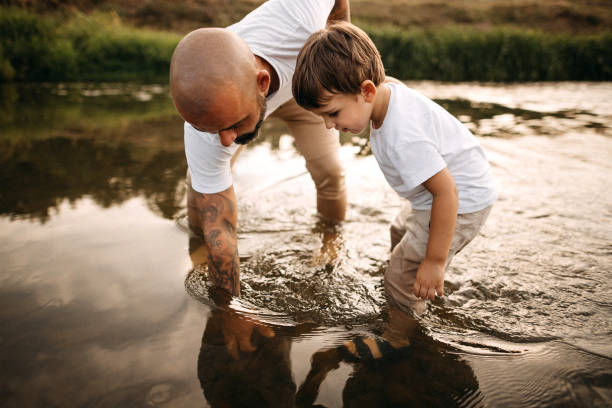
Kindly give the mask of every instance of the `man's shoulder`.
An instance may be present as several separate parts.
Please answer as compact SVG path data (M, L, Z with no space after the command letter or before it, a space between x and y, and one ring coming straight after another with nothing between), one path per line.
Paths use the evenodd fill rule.
M315 24L319 26L322 20L324 25L330 12L335 4L334 0L268 0L252 11L239 21L227 27L229 29L238 33L247 31L253 26L260 26L261 20L272 19L276 21L275 25L286 23L288 19L307 25ZM274 24L269 20L264 22Z

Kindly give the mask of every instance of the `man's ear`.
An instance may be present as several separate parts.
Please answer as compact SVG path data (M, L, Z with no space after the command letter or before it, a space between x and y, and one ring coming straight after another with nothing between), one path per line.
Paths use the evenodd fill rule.
M258 91L263 93L264 95L267 94L269 87L271 83L271 78L269 73L265 70L259 70L257 73L257 87Z
M373 102L377 92L377 89L374 83L370 80L366 80L362 82L360 86L361 94L366 102L370 103Z

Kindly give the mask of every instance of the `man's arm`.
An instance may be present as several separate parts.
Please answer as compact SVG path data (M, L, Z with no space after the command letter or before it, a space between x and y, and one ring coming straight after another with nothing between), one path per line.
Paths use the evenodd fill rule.
M350 22L350 11L349 0L336 0L334 6L331 11L327 21L327 23L331 23L335 21L343 21Z
M233 186L221 192L213 194L204 194L193 191L195 195L195 202L203 234L208 252L208 263L209 277L211 284L227 290L231 295L240 296L240 284L239 261L237 242L237 207Z

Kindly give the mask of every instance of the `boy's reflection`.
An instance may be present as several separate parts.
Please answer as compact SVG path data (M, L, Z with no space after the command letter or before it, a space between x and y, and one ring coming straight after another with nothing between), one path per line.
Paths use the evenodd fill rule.
M312 407L317 397L319 387L329 372L339 367L340 362L353 364L353 371L347 380L342 393L343 407L347 408L376 407L457 407L465 406L476 407L483 405L482 397L473 371L450 346L434 341L419 328L411 323L407 326L392 328L394 321L405 324L412 318L397 310L389 309L389 319L385 332L379 336L371 333L365 336L356 337L339 347L324 349L317 352L312 356L310 370L304 382L299 388L296 399L297 407ZM399 338L397 330L409 329L402 334L410 337Z

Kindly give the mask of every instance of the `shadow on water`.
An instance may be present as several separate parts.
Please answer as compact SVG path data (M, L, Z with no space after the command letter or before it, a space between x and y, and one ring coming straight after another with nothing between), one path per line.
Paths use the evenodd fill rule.
M0 406L312 406L339 407L434 406L507 407L608 406L612 400L610 245L609 181L612 125L609 84L568 84L498 85L416 83L411 85L447 108L482 139L501 189L500 199L480 237L456 257L445 278L446 296L431 303L430 311L415 326L399 324L382 291L383 274L389 254L388 225L403 203L387 185L368 151L366 135L341 135L349 195L348 221L334 227L321 222L314 214L314 188L283 124L266 121L262 137L243 152L233 171L239 202L242 299L232 302L231 315L211 306L205 262L194 260L203 242L185 232L183 128L163 85L86 84L3 86L0 119L0 240L1 284L0 317L1 373ZM226 327L237 318L273 329L273 338L256 329L250 338L254 350L232 353Z

